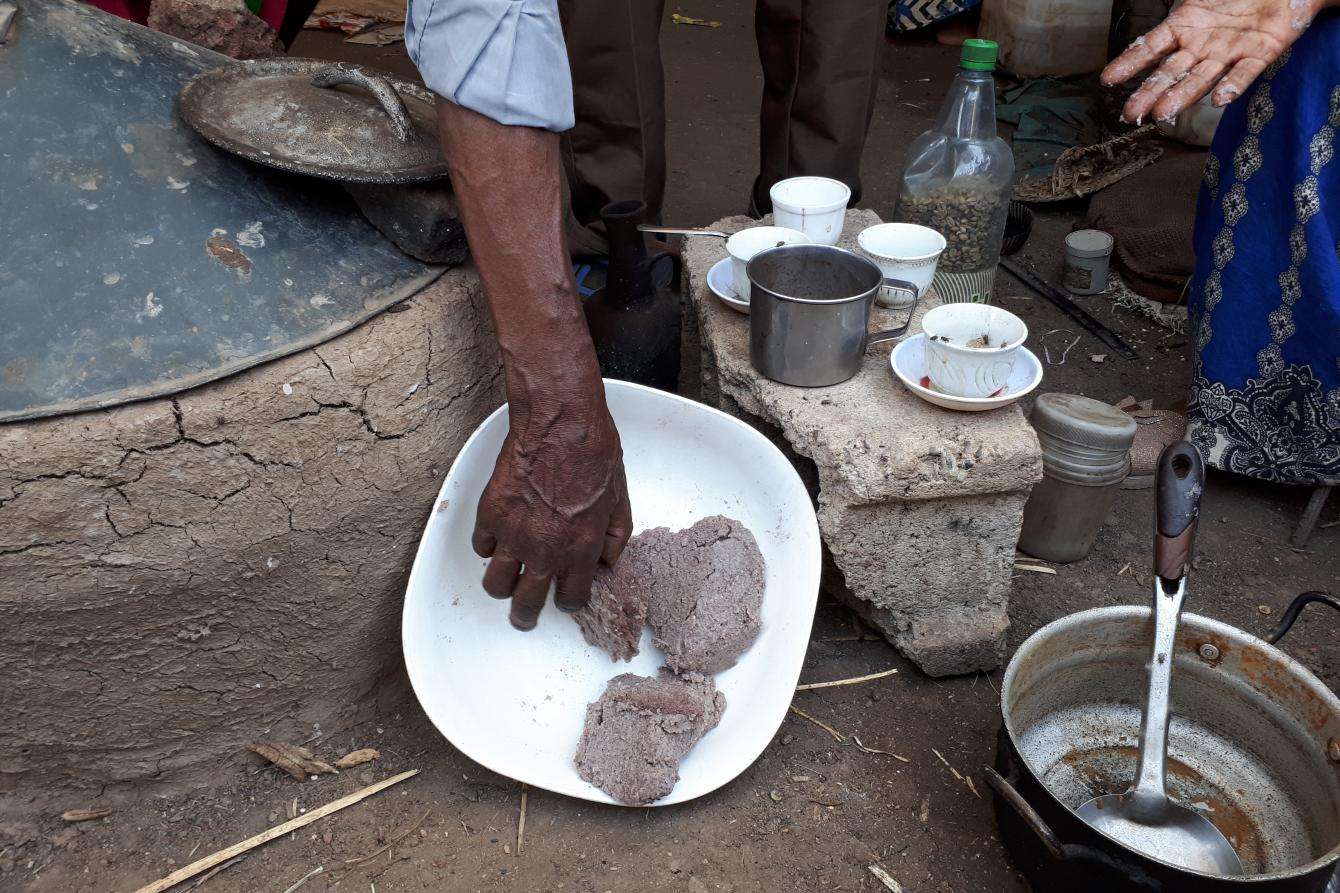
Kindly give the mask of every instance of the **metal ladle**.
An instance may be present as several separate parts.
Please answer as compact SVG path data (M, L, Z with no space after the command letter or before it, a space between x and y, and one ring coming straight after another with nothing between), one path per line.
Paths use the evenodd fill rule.
M1148 856L1187 869L1213 875L1242 875L1242 863L1230 843L1214 824L1197 812L1167 797L1165 769L1169 720L1169 696L1176 632L1186 590L1186 580L1204 476L1200 454L1184 440L1166 448L1158 465L1153 616L1155 628L1148 697L1142 723L1139 759L1135 784L1126 793L1098 796L1079 807L1078 816L1099 831Z
M716 237L724 239L729 238L729 234L719 231L707 229L674 227L644 224L640 224L638 228L640 232L667 235L700 236Z

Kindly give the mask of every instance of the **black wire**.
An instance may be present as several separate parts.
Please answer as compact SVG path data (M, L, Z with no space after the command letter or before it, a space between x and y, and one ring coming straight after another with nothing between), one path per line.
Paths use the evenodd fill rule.
M1309 603L1318 602L1340 611L1340 601L1324 592L1320 591L1307 591L1296 597L1286 610L1279 623L1266 637L1266 641L1271 644L1276 644L1290 631L1304 607Z

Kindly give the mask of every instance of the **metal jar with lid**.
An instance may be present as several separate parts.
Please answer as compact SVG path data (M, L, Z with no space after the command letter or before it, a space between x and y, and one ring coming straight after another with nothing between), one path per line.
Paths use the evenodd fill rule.
M1075 562L1088 554L1129 470L1129 451L1137 425L1130 415L1106 403L1078 395L1051 393L1038 397L1031 416L1043 453L1044 473L1025 506L1019 550L1038 558L1056 562Z
M1065 237L1064 273L1063 282L1068 291L1077 295L1093 295L1107 291L1110 258L1114 247L1114 239L1109 233L1093 229L1085 229L1072 232Z

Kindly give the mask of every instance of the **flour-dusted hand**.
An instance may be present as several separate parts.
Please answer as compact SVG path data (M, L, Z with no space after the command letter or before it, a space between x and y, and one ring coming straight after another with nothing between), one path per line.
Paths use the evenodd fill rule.
M514 398L510 407L511 427L490 480L479 502L473 545L479 555L491 558L483 580L484 589L495 598L512 598L510 620L517 629L533 629L545 603L550 583L556 581L555 604L564 611L574 611L587 604L598 562L614 564L631 534L632 522L619 436L599 394L599 380L587 391L594 399L542 397L538 406Z
M1127 121L1140 122L1150 115L1167 122L1213 89L1212 103L1222 107L1236 98L1304 32L1326 0L1187 0L1171 12L1166 20L1135 42L1105 68L1100 79L1109 86L1124 82L1162 61L1128 100L1122 114Z

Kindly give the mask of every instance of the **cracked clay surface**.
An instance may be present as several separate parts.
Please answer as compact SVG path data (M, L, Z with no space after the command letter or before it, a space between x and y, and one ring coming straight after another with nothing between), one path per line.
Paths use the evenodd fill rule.
M52 419L0 425L0 609L0 680L0 757L1 815L36 811L71 791L118 796L215 782L249 741L262 736L301 740L317 729L329 733L360 719L401 660L397 626L405 577L442 477L470 432L502 401L499 363L476 274L454 270L402 305L316 348L168 398Z

